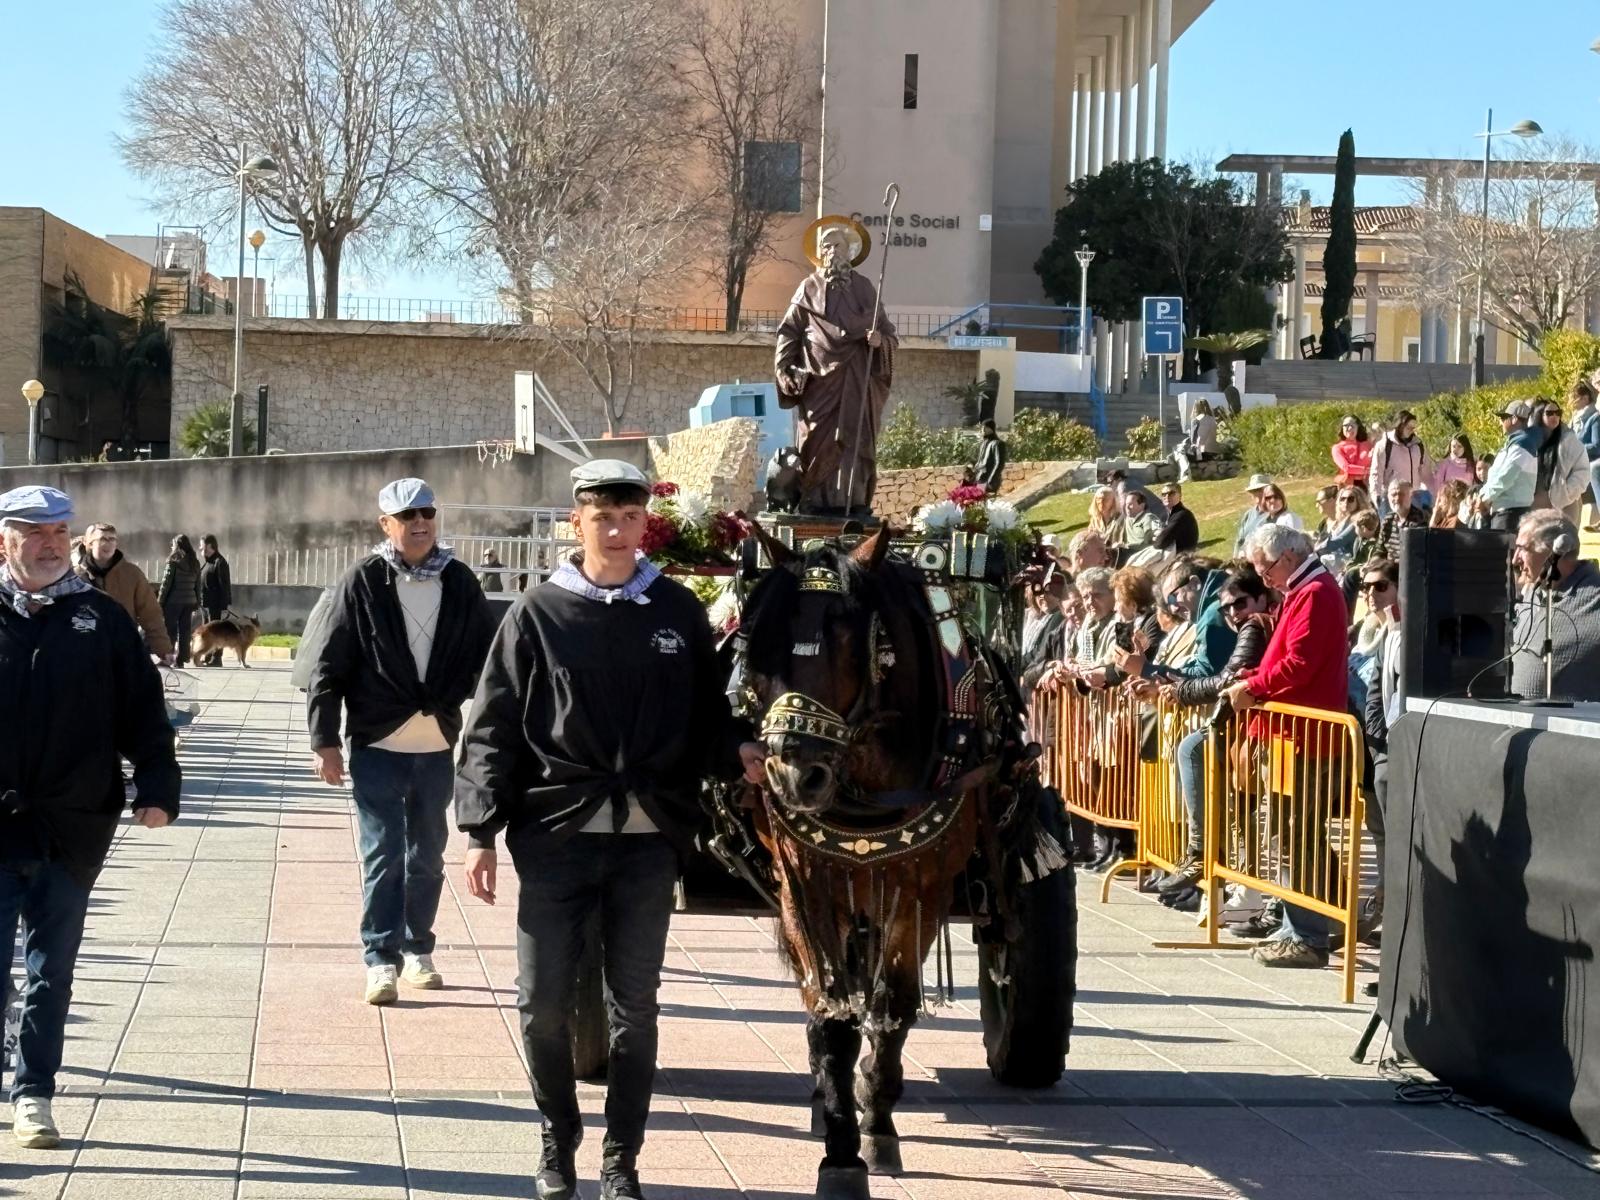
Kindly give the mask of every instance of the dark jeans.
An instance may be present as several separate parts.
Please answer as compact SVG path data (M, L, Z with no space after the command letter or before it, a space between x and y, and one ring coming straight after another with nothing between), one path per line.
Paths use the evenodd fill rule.
M11 1092L12 1101L26 1096L51 1097L55 1091L55 1077L61 1065L67 1015L72 991L75 963L84 931L89 889L75 880L63 864L53 862L0 863L0 1013L10 1004L10 973L20 919L26 927L24 954L26 977L17 1061Z
M443 885L443 857L448 835L447 811L453 792L454 770L450 751L410 754L358 746L351 752L350 773L358 816L359 847L363 863L363 909L361 932L367 966L402 964L402 952L432 954L435 943L433 929Z
M187 663L190 649L192 615L194 611L192 607L169 603L163 606L163 615L167 633L174 643L176 666L182 667Z
M642 1144L650 1106L658 1044L658 992L678 869L677 854L662 834L577 834L559 843L511 841L511 850L520 883L518 918L518 1003L536 1103L556 1138L570 1144L581 1135L582 1120L577 1097L569 1025L575 981L589 913L599 908L606 1001L610 1032L606 1149L636 1154Z
M1376 907L1381 915L1385 876L1386 830L1385 818L1388 794L1388 763L1386 750L1373 750L1371 756L1373 768L1372 802L1366 806L1366 825L1372 840L1376 861L1376 879L1375 883Z
M1516 532L1521 520L1531 509L1527 508L1519 508L1498 511L1491 514L1489 525L1489 530Z

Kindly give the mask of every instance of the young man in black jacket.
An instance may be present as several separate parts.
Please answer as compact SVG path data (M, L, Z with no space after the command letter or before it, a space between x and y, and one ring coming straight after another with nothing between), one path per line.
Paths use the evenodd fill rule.
M161 828L178 815L181 776L159 676L131 618L116 600L79 578L71 569L71 500L51 487L22 487L0 496L0 770L0 1011L6 1009L19 919L26 927L26 987L12 1094L13 1136L25 1148L49 1148L60 1144L50 1106L61 1061L74 972L91 890L109 850L124 801L121 757L133 763L136 792L134 819L145 828Z
M493 904L497 869L495 838L503 829L518 877L518 1000L535 1098L546 1123L535 1193L544 1200L569 1200L576 1195L575 1155L582 1133L568 1023L587 916L599 909L610 1027L610 1056L602 1178L604 1200L641 1197L636 1164L648 1116L657 1049L658 992L679 861L700 821L698 795L702 777L738 774L759 782L765 749L738 737L704 608L690 591L635 554L646 529L648 480L635 465L598 459L574 469L575 525L582 551L514 604L495 639L468 724L456 793L457 823L470 837L465 880L470 894Z
M389 483L379 494L380 524L386 539L341 579L331 604L325 637L312 668L307 695L314 773L334 787L344 780L340 724L343 709L364 873L361 933L367 972L366 1002L385 1005L397 999L399 979L416 988L435 989L444 984L432 961L454 771L451 752L461 728L461 707L472 693L494 632L493 614L471 569L438 544L435 495L424 481L410 477Z

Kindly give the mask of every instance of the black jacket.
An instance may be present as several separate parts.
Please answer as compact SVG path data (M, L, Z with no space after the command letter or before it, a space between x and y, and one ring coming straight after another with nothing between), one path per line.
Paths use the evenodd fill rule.
M158 600L162 606L192 608L200 606L200 572L198 566L185 559L177 560L170 558L166 562L158 591Z
M596 601L547 582L519 597L502 622L482 677L464 738L455 795L457 823L476 847L493 847L496 832L506 828L509 842L569 836L617 795L635 803L680 850L687 850L700 819L698 798L702 778L736 776L740 730L732 718L713 638L702 604L686 587L663 575L642 593L649 603Z
M1199 531L1196 516L1186 507L1180 503L1172 506L1167 519L1154 540L1155 548L1180 553L1187 553L1197 549L1199 542Z
M172 728L168 722L162 681L131 618L117 601L99 590L66 595L25 618L0 601L0 738L0 860L25 861L43 855L65 863L84 887L93 884L110 846L125 799L120 758L132 762L139 805L178 814L181 779Z
M307 703L312 749L340 746L340 708L347 710L346 733L357 747L384 740L418 712L435 717L446 739L453 743L461 731L461 707L472 694L494 633L494 615L470 568L453 559L441 573L441 609L425 679L419 680L406 632L405 618L395 588L395 571L383 557L374 553L351 568L338 584L331 603L326 634L311 671Z
M1190 706L1214 705L1225 687L1238 680L1240 674L1259 665L1270 639L1270 625L1258 617L1248 620L1238 632L1232 653L1220 673L1198 678L1180 678L1176 680L1176 696L1180 703Z
M1046 614L1042 619L1044 624L1032 646L1020 663L1020 684L1025 697L1032 692L1043 675L1045 668L1052 663L1065 657L1064 644L1065 621L1062 613L1056 611Z
M209 619L218 620L233 603L230 568L226 558L218 554L214 559L203 559L200 571L200 585L201 605L206 611Z

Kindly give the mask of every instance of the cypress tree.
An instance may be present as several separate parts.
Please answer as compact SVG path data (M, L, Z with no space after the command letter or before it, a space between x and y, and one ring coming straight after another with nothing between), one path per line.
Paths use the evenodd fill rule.
M1330 228L1323 263L1325 281L1322 302L1322 353L1324 357L1337 357L1348 348L1345 337L1339 326L1349 316L1356 276L1357 248L1354 205L1356 174L1353 131L1347 129L1340 138L1330 216Z

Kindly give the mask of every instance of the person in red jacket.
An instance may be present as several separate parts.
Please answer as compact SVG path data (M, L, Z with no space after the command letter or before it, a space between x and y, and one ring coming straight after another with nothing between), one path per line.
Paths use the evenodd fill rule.
M1348 415L1342 420L1340 440L1331 446L1331 456L1337 472L1337 481L1340 486L1354 485L1367 488L1373 447L1364 423L1353 415Z
M1260 664L1223 692L1235 712L1243 712L1261 703L1275 702L1343 714L1346 710L1348 666L1348 612L1339 583L1313 553L1310 538L1304 532L1279 525L1265 525L1253 532L1248 541L1245 553L1267 585L1283 595L1278 620ZM1328 923L1325 917L1286 903L1281 929L1255 949L1254 958L1265 965L1283 967L1323 967L1328 961ZM1287 865L1303 858L1294 847L1280 847L1280 861ZM1302 822L1291 831L1299 838L1315 833ZM1248 729L1252 738L1261 734L1258 721ZM1311 748L1302 746L1301 755L1310 755Z

